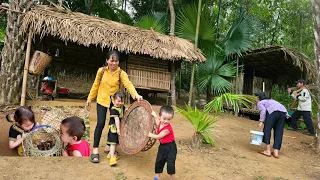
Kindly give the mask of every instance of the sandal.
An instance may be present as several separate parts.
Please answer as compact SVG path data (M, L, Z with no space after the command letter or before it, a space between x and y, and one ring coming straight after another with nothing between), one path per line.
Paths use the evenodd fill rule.
M99 154L91 154L90 157L90 161L93 163L99 163ZM95 159L96 159L96 160L95 161Z

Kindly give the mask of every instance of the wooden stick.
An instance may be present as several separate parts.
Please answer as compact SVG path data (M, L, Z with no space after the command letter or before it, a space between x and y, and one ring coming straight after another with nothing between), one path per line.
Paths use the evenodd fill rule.
M0 9L1 9L14 12L24 14L24 12L13 10L6 8L1 5L0 4Z
M27 84L27 79L29 64L30 56L31 46L32 34L30 30L28 37L27 48L26 52L26 56L24 70L23 79L22 88L21 101L20 105L23 106L25 105L26 92Z

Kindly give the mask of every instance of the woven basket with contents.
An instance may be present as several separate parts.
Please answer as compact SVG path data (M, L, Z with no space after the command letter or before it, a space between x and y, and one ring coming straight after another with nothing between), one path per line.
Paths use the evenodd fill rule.
M59 132L50 126L48 125L40 125L35 129L24 139L22 143L24 156L61 156L62 154L62 143L60 139Z
M63 143L60 138L60 126L61 122L66 116L61 109L53 109L51 110L46 112L44 116L41 121L42 125L40 125L29 134L24 140L22 144L24 152L24 156L61 156L62 154L63 147Z
M156 128L154 117L151 115L152 111L151 105L147 101L143 100L144 101L135 102L129 107L124 116L121 122L119 142L121 147L122 151L128 154L135 154L141 151L146 151L150 149L154 144L156 140L148 137L148 132L156 133Z

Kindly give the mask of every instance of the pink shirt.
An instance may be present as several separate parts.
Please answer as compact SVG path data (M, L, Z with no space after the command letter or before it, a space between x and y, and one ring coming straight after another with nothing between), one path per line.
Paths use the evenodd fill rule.
M167 144L173 142L175 138L174 137L173 128L172 130L171 124L169 124L166 126L164 126L161 130L160 127L160 123L158 126L157 133L160 134L160 132L164 131L162 130L166 130L166 129L170 131L170 133L162 138L163 139L158 140L160 141L160 144Z
M82 155L83 156L88 156L86 157L90 156L90 148L88 142L84 140L80 140L82 141L78 144L75 144L68 146L66 150L69 156L71 156L73 155L68 152L76 150L79 151Z

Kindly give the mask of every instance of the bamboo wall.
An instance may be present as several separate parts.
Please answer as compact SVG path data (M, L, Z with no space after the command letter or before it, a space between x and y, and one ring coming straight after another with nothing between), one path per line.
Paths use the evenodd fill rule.
M151 58L152 57L145 56L131 55L131 53L128 57L127 65L127 69L126 70L130 80L136 88L144 89L157 90L165 91L169 92L170 91L171 83L171 73L169 70L169 61L160 60Z

